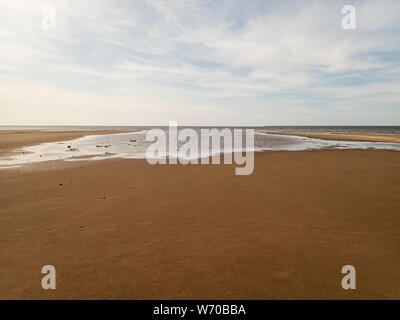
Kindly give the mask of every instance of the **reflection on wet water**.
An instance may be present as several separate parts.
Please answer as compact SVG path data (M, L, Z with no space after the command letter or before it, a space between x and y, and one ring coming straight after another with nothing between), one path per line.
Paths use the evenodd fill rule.
M146 142L146 130L141 132L88 136L69 141L45 143L35 146L24 147L21 152L4 158L0 158L0 168L5 168L18 166L23 164L30 163L54 160L65 160L69 161L84 160L98 160L112 158L126 158L141 159L145 158L147 149L152 142ZM338 141L324 140L282 135L271 135L256 131L254 138L254 148L251 150L244 145L246 140L243 133L241 151L271 151L286 150L290 151L309 150L333 148L336 149L379 149L396 150L400 151L400 143L370 142ZM202 135L199 128L195 128L198 134L200 146L201 139L207 138L211 139L211 137ZM223 152L232 152L232 148L226 148ZM207 154L198 152L200 157L207 156ZM186 142L178 142L178 148L185 143ZM163 129L166 134L168 138L168 129ZM224 149L222 143L220 149ZM236 149L233 151L240 151Z

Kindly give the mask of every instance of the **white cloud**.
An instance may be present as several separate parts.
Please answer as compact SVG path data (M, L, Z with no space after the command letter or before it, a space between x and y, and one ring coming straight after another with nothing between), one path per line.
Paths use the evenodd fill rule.
M394 106L399 103L398 85L400 80L399 54L400 4L396 1L363 1L355 3L358 29L350 31L341 29L341 5L336 2L319 1L271 3L261 2L269 8L257 7L256 2L224 1L93 1L62 0L45 2L41 1L3 0L0 5L0 81L11 83L0 97L0 123L45 123L71 124L79 118L79 122L105 124L160 124L173 116L189 124L252 124L257 125L287 123L298 124L352 121L359 123L356 114L345 113L345 109L361 112L365 106L373 122L375 112L384 124L392 124L397 111ZM57 30L41 30L41 9L44 4L54 6L57 11ZM34 115L50 108L45 96L52 96L53 109L41 118ZM386 118L381 116L381 109L389 110ZM71 112L68 106L77 106ZM107 109L113 115L107 118ZM22 109L24 114L14 111Z

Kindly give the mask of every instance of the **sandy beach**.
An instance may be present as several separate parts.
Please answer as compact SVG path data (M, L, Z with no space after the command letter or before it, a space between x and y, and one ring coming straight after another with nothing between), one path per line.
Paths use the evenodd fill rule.
M133 132L136 130L97 130L75 131L63 131L29 130L0 130L0 155L8 154L16 151L20 148L24 146L28 146L35 145L47 142L52 142L70 140L79 138L84 136L105 134L120 133Z
M247 176L234 176L232 165L150 165L144 160L111 160L80 162L55 161L35 164L0 171L0 299L297 299L400 299L400 228L400 153L395 151L350 150L292 151L256 153L254 174ZM341 287L341 267L348 264L355 265L357 272L357 289L345 291ZM47 264L55 265L57 273L57 290L41 289L41 267ZM2 146L15 144L14 135L0 134ZM65 136L60 132L47 133L40 139L52 141ZM66 133L70 138L84 133ZM43 133L32 133L34 140Z
M322 133L307 132L287 131L278 132L274 131L268 131L262 130L262 132L270 134L274 134L295 136L299 136L318 139L329 140L353 141L378 142L387 142L400 143L400 134L387 134L371 133L367 134L349 133L338 133L334 132Z

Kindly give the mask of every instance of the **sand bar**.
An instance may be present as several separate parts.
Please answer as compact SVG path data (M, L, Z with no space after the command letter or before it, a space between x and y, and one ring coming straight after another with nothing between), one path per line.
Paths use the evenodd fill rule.
M372 133L374 134L360 133L322 133L300 132L285 132L269 131L261 130L262 132L270 134L289 135L328 140L350 141L381 142L387 142L400 143L400 134L386 134Z

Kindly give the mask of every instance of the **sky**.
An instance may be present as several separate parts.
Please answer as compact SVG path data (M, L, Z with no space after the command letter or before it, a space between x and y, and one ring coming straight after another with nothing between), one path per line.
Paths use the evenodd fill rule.
M324 1L208 0L53 0L0 0L0 125L167 125L170 120L178 121L178 125L243 126L286 125L400 125L400 0L343 1L329 0ZM343 5L353 5L356 11L356 29L342 29ZM55 29L43 27L43 20L49 12L43 9L47 5L55 10Z

